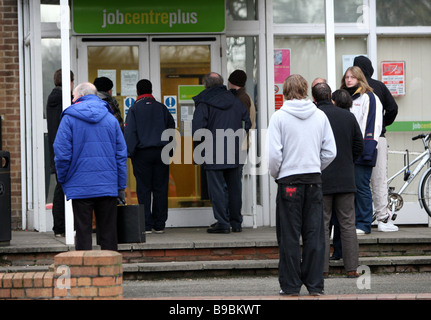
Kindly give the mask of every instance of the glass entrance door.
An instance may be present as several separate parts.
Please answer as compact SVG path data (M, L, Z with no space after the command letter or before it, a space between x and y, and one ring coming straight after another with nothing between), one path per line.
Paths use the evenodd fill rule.
M213 221L211 205L208 199L205 176L199 166L193 164L192 155L192 144L191 125L194 109L193 97L203 90L202 79L205 74L212 71L221 73L220 40L219 36L205 38L197 37L180 38L155 37L125 40L109 41L102 39L81 39L78 43L79 54L78 65L78 83L86 81L93 82L96 77L105 76L111 79L114 83L113 96L119 104L124 120L129 108L136 98L136 84L138 80L145 78L153 82L153 96L168 107L176 121L177 137L177 147L176 151L181 153L181 160L170 164L169 203L169 210L167 227L186 226L206 226ZM128 204L137 204L136 183L131 162L129 158L128 163L128 179L126 193L126 200Z
M161 90L155 93L170 110L176 122L177 136L177 146L173 161L170 165L169 201L169 213L168 224L185 226L198 225L206 226L213 221L211 205L208 197L206 179L203 171L200 166L193 164L191 122L193 118L194 104L192 98L204 89L202 82L204 75L212 71L220 73L221 68L220 48L219 37L195 38L175 38L153 37L150 41L150 56L152 63L151 75L153 83L159 81L156 87Z
M78 44L78 80L75 84L87 81L93 83L96 78L101 77L108 77L113 83L112 96L118 103L123 121L125 121L128 109L133 104L136 99L136 85L139 80L143 78L148 78L149 74L149 62L148 43L147 38L140 38L139 41L131 39L112 39L108 41L102 38L93 39L89 38L82 38ZM127 204L137 204L136 187L136 182L133 172L131 161L129 158L128 161L126 197Z

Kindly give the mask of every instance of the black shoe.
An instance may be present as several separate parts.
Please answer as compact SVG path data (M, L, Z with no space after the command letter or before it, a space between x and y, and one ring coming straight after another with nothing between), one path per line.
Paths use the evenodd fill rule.
M232 232L242 232L242 227L232 227Z
M230 229L228 228L221 228L217 226L213 226L207 229L208 234L209 233L221 233L225 234L230 233Z
M340 257L336 256L332 256L328 259L332 261L339 260L342 258Z

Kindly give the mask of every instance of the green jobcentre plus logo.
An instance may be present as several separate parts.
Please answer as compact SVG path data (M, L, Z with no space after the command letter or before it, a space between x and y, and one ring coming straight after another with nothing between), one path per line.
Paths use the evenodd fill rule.
M191 0L159 0L155 3L150 1L134 0L111 1L105 0L73 0L73 30L78 34L93 34L138 33L194 33L223 32L225 28L225 7L224 0L201 1Z

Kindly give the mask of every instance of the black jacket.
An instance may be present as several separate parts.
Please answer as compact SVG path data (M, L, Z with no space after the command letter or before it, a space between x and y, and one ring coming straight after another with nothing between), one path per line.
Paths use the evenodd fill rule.
M251 127L251 122L247 110L241 101L230 91L228 91L224 85L206 89L193 98L196 106L192 122L192 130L195 143L195 149L200 142L206 143L202 148L201 159L194 158L196 164L203 164L205 169L212 170L234 168L238 167L240 163L244 163L246 153L241 154L241 148L242 140L245 136L239 136L241 129L245 129L246 133ZM210 142L202 139L195 140L197 138L195 134L198 129L206 129L211 136L213 149L212 156L208 154ZM230 137L220 138L220 133ZM220 153L223 149L223 154Z
M57 85L52 91L48 97L47 101L46 110L46 114L48 134L49 147L50 159L50 173L56 173L54 158L54 152L53 145L57 132L60 123L61 115L63 110L62 101L62 87Z
M394 121L397 115L398 111L398 106L395 100L389 90L383 82L371 78L374 72L371 61L367 57L363 56L359 56L354 59L354 66L358 66L363 72L367 80L368 84L372 87L374 92L379 98L382 104L383 108L383 123L381 136L383 136L386 131L385 127L391 125Z
M175 121L165 105L156 101L152 95L144 95L138 97L138 100L129 108L126 120L124 133L128 151L128 156L133 157L137 149L143 149L151 147L163 147L170 142L161 140L163 130L175 128Z
M317 103L318 108L322 110L328 118L336 141L337 153L336 157L330 165L322 171L322 186L323 194L345 193L356 192L354 169L354 162L361 154L363 150L363 140L362 133L355 117L352 113L347 110L337 107L329 100L325 100Z

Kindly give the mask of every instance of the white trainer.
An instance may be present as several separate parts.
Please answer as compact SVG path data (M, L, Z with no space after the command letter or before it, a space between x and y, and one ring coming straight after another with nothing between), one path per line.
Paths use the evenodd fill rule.
M378 224L378 231L385 232L394 232L398 231L398 227L395 225L393 223L390 219L388 222L384 223L383 221L379 221Z

